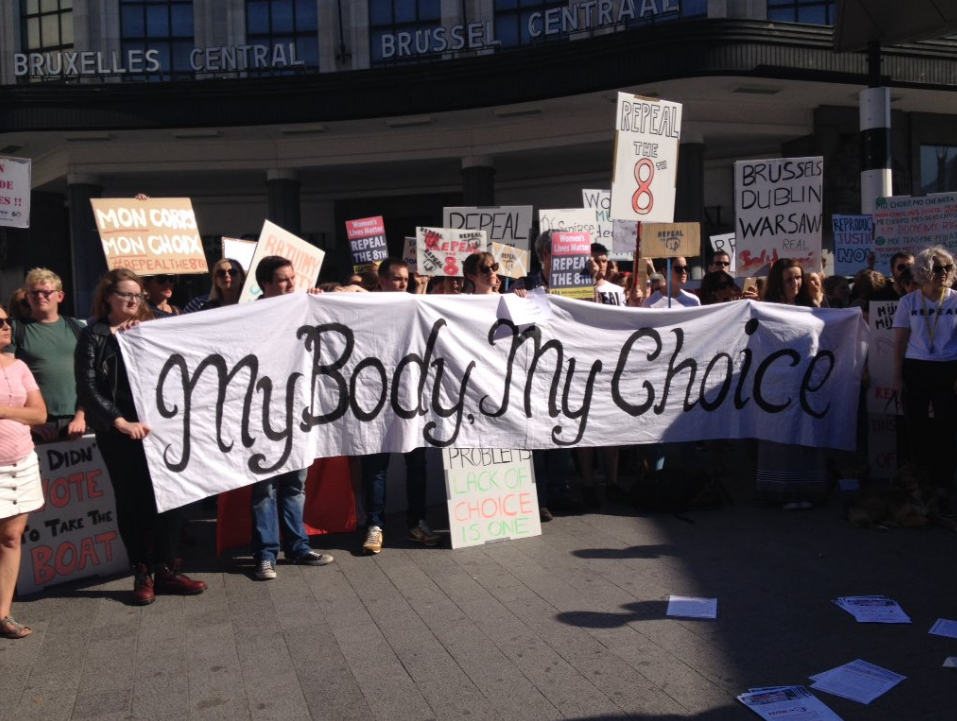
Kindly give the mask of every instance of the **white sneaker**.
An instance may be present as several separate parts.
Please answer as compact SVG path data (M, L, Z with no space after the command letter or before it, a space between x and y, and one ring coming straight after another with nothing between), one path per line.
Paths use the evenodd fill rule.
M383 536L383 530L378 526L372 526L368 529L366 538L363 547L364 551L374 554L378 554L382 550Z
M274 562L267 559L263 559L258 563L257 570L255 575L258 580L270 580L275 579L277 575Z

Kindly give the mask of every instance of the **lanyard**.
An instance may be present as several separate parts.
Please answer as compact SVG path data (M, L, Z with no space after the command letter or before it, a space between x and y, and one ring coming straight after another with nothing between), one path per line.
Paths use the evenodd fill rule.
M942 288L939 300L937 306L937 312L932 327L927 314L927 309L926 298L922 290L921 293L922 305L923 311L923 315L930 343L930 352L934 353L934 339L941 314L942 306L945 299L946 292L946 288Z

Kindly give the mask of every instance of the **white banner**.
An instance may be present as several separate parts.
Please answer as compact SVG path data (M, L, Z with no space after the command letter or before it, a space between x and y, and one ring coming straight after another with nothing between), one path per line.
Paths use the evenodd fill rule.
M32 163L30 159L7 157L0 157L0 226L4 226L20 228L28 228L30 223L31 176Z
M682 108L682 104L656 99L618 93L615 140L615 151L611 201L611 217L616 220L669 223L674 221L677 170Z
M823 157L736 161L734 167L736 260L738 276L766 276L772 264L780 258L793 258L800 263L805 272L817 272L821 270L822 227Z
M45 506L29 514L28 525L23 537L21 562L17 588L20 594L29 595L49 586L97 575L107 575L127 570L129 566L127 554L118 532L112 484L94 438L91 434L77 440L38 445L36 450L39 461Z
M549 296L552 317L541 325L517 327L497 317L500 296L425 296L373 293L369 294L296 294L143 324L119 335L140 419L154 429L144 443L161 511L309 464L316 457L410 451L419 446L521 448L618 445L750 437L821 447L854 448L857 405L867 332L859 310L808 309L748 301L668 310L619 308Z
M477 207L444 207L443 212L443 227L453 229L468 229L485 231L488 243L499 243L529 250L533 213L533 206L481 206Z

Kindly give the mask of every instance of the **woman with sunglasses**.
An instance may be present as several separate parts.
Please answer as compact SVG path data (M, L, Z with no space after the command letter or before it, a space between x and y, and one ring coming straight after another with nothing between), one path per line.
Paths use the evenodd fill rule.
M223 258L216 262L211 270L212 280L212 287L208 299L202 306L202 310L237 304L246 278L246 273L238 261L228 258Z
M492 254L487 252L480 252L471 254L463 263L463 270L465 281L462 293L481 295L497 293L497 274L499 266Z
M128 269L115 269L104 275L94 292L92 314L94 322L85 328L78 340L75 356L75 373L79 404L85 409L88 423L92 426L114 490L118 530L135 572L132 605L144 605L154 602L156 593L197 594L206 590L205 582L194 581L179 573L175 550L180 527L179 510L158 513L142 441L150 432L150 427L138 420L126 368L116 334L152 317L147 305L142 280Z
M181 309L170 303L177 277L173 275L156 275L144 277L144 287L148 300L149 309L152 313L154 318L160 318L169 317L181 314Z
M910 457L917 464L924 479L937 485L941 513L950 513L950 491L957 462L954 451L957 423L957 292L949 288L955 277L955 260L945 248L935 245L919 253L912 268L913 277L921 287L900 299L893 323L895 330L895 391L903 402L909 437Z
M32 632L30 628L17 622L11 615L13 594L19 573L21 553L21 538L26 529L27 514L43 506L43 496L38 462L30 432L30 426L45 423L47 415L46 407L34 377L25 363L8 355L0 355L0 456L0 636L11 639L23 638ZM0 306L0 348L10 344L12 332L9 318L5 310Z

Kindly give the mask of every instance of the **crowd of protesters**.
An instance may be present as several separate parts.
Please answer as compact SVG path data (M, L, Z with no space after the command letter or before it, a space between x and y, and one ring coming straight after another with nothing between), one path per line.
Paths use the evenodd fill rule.
M138 419L117 334L142 322L236 304L247 275L241 263L224 257L210 271L211 291L178 307L172 303L176 276L140 277L125 269L105 273L95 291L88 323L58 313L65 296L60 277L45 268L31 270L0 316L0 496L0 636L20 639L32 631L12 618L11 609L20 560L20 542L30 512L44 505L34 443L73 439L93 431L113 486L119 534L134 570L132 604L147 605L160 593L200 594L207 584L182 574L177 553L182 511L158 512L142 442L152 429ZM691 307L749 299L810 308L859 307L866 316L870 300L897 299L895 381L906 408L910 458L938 483L944 510L956 463L952 449L957 427L957 294L950 287L955 278L953 257L941 247L930 248L915 256L900 252L892 258L890 278L868 268L852 279L805 272L797 261L785 258L774 262L762 287L743 290L731 272L731 256L714 252L696 291L688 290L689 262L675 257L658 272L650 261L641 272L620 270L603 245L595 243L583 273L590 275L596 303L648 308ZM416 274L404 260L389 258L373 269L309 290L313 292L395 292L486 295L511 291L520 295L550 287L551 232L539 234L533 247L540 267L521 279L503 279L493 254L475 253L465 261L461 277L427 277ZM289 563L321 567L334 559L311 548L303 521L306 469L251 484L252 549L257 580L273 580L280 551ZM549 521L557 511L600 508L594 472L599 458L604 468L607 499L626 499L628 494L619 481L619 461L625 448L546 449L533 452L541 521ZM791 508L806 508L823 500L828 490L824 450L761 442L757 449L757 498ZM362 481L361 503L367 524L362 549L376 555L383 549L389 453L367 455L352 464ZM429 547L441 542L427 521L425 448L404 453L407 539ZM255 278L265 300L295 291L295 268L287 259L269 255L256 267ZM641 471L651 476L662 470L665 454L661 443L637 448ZM584 487L580 498L571 493L568 476L575 461Z

